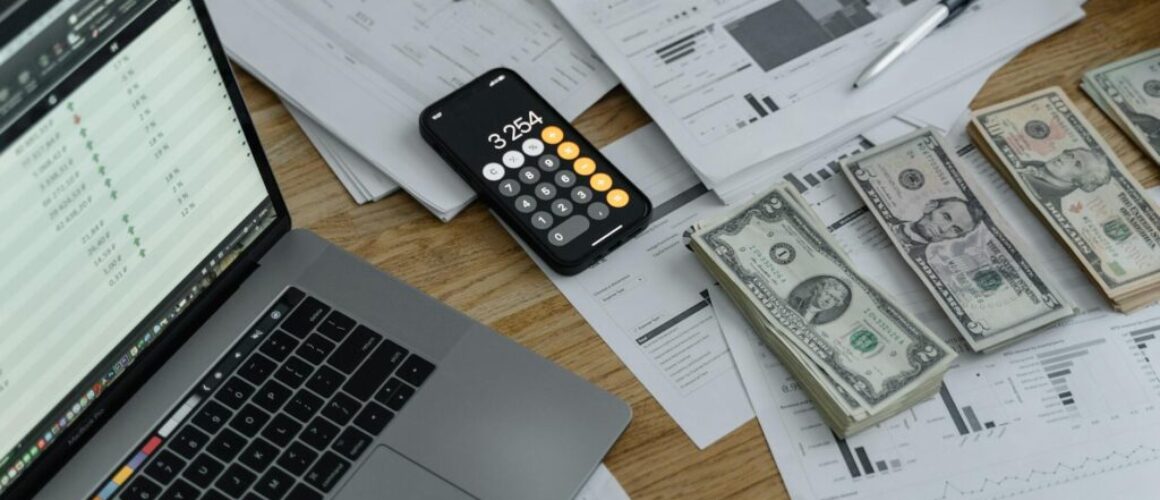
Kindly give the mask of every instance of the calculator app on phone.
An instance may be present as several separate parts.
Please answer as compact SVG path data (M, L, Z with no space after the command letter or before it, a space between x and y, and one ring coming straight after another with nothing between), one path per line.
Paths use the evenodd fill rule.
M516 74L510 70L499 69L491 71L428 108L420 119L423 136L523 240L554 269L566 275L581 271L646 226L651 209L651 203L630 181Z

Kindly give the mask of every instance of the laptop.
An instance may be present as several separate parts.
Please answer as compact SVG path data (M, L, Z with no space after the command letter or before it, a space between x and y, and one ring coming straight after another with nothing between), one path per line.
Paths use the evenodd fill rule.
M202 0L29 0L0 7L0 250L0 322L0 497L57 499L260 498L566 499L574 496L627 425L631 412L623 402L305 230L295 231Z

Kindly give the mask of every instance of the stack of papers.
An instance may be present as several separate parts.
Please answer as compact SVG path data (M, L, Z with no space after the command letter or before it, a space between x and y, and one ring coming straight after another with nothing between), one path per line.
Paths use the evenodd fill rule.
M308 117L305 113L291 105L287 105L286 109L297 122L302 130L343 185L358 204L363 204L379 200L399 190L399 185L383 172L377 168L331 133Z
M423 108L493 67L505 66L516 70L568 119L574 118L614 87L617 81L545 0L510 2L435 0L388 2L293 0L208 0L216 26L230 56L310 120L301 122L316 144L326 144L331 165L357 199L371 200L389 192L389 181L397 184L444 221L453 218L474 198L473 192L424 142L418 132L418 115ZM368 164L383 174L382 178L370 175Z
M970 92L972 85L1022 49L1083 17L1078 0L980 0L952 23L939 30L868 86L853 90L852 83L864 66L930 9L935 0L720 0L712 2L689 0L551 0L656 121L707 187L729 204L769 188L774 181L805 161L851 140L927 98L957 86ZM963 107L918 109L952 120Z

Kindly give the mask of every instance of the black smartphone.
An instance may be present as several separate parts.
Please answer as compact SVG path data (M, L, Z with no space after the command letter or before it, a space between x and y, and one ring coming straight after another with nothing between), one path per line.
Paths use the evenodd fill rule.
M421 135L529 247L556 271L568 275L577 274L647 227L652 207L647 197L515 72L501 67L488 72L425 109L420 118Z

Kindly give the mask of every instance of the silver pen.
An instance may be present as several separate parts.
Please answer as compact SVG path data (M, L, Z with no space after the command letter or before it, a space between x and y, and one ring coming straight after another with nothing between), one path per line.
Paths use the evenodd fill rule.
M963 12L973 0L941 0L913 27L902 35L884 52L860 74L852 87L857 88L864 86L883 72L903 55L910 51L937 28L946 24Z

